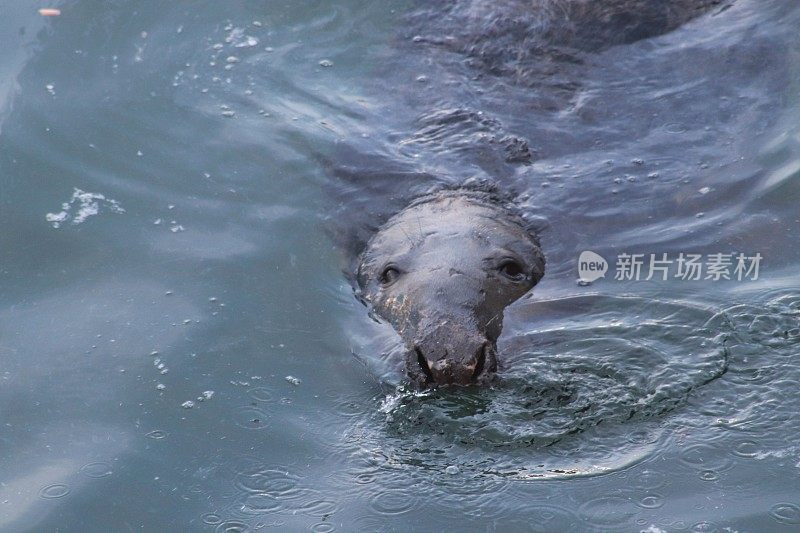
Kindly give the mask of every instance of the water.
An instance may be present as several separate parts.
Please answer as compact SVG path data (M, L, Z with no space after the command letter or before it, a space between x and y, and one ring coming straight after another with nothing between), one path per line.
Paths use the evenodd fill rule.
M470 47L484 29L478 3L461 9L404 2L210 3L68 1L36 6L0 1L0 196L0 529L14 531L200 530L277 529L286 530L795 531L800 523L800 454L798 232L800 137L797 84L800 10L790 2L740 0L659 37L543 63L543 56L507 56L515 35L501 33L477 56ZM508 309L500 344L502 378L493 389L422 392L405 390L397 366L400 347L392 330L370 320L347 283L348 254L386 216L430 186L486 177L520 194L522 204L541 227L548 272L535 292ZM582 250L593 250L612 262L619 253L761 253L764 258L757 281L615 281L611 275L588 286L577 285L576 260ZM37 7L60 7L60 17L41 17Z

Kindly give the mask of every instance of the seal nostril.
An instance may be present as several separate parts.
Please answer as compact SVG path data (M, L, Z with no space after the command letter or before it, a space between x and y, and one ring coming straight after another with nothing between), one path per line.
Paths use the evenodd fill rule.
M427 360L424 356L419 348L415 346L414 350L417 356L418 363L426 377L427 381L431 383L435 382L432 372L430 368Z
M473 381L477 379L483 371L485 365L486 357L486 353L487 345L484 344L478 351L476 364L473 372L472 379Z

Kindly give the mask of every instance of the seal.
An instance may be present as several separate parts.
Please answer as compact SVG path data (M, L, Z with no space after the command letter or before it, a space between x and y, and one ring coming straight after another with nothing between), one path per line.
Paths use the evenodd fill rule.
M736 0L430 0L412 9L401 32L402 61L389 62L390 69L405 65L409 58L423 58L413 68L438 73L399 98L387 99L390 110L417 114L408 124L405 118L391 131L399 146L375 148L363 140L337 146L337 161L328 164L339 181L332 192L336 214L328 216L336 241L348 258L346 272L360 300L370 308L372 314L389 322L405 343L405 371L411 382L421 387L452 384L463 385L490 380L498 366L497 344L506 308L533 288L545 274L545 259L535 230L528 225L511 200L497 191L526 190L535 179L535 160L557 159L573 152L594 149L598 104L584 109L581 94L592 95L591 85L601 82L586 77L602 51L664 34L706 13L728 9ZM503 184L486 190L456 184L465 174ZM431 192L431 182L451 188ZM583 124L585 131L571 128Z
M358 295L373 313L389 322L403 339L407 350L405 370L412 383L420 387L455 384L464 385L488 380L498 368L496 342L501 332L504 309L529 291L542 279L545 269L545 260L538 237L508 201L490 192L459 188L439 191L419 197L385 223L370 239L360 257L356 275Z

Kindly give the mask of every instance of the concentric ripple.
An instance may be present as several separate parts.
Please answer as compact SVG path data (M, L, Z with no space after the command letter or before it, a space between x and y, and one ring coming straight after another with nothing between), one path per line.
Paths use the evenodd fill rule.
M657 446L661 437L658 420L685 402L692 391L722 375L728 369L725 342L729 324L722 314L682 302L651 300L643 298L590 295L535 302L521 307L520 324L533 324L536 328L527 330L513 322L499 347L503 367L491 387L450 390L446 388L419 392L401 388L382 398L380 410L389 433L398 438L397 460L423 464L439 473L445 470L444 460L452 460L464 473L526 479L596 474L612 471L646 458ZM502 450L503 454L487 462L486 451Z

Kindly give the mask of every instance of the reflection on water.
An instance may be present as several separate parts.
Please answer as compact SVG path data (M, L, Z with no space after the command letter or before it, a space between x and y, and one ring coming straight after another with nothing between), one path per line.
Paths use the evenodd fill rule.
M796 273L800 150L797 86L799 10L789 2L739 0L662 35L594 52L582 48L557 57L542 49L511 55L519 26L490 13L516 3L476 4L347 2L174 4L71 0L57 3L62 15L45 19L21 2L0 7L0 223L0 529L94 531L129 529L230 531L275 528L286 530L419 530L588 531L792 531L800 525L798 357L800 302ZM346 281L347 257L381 220L419 191L467 179L490 179L514 193L541 230L549 271L533 296L509 307L499 345L501 373L490 388L416 392L405 389L400 371L403 348L391 327L370 320ZM575 259L585 249L611 259L621 253L762 253L759 281L615 281L610 277L578 286Z

